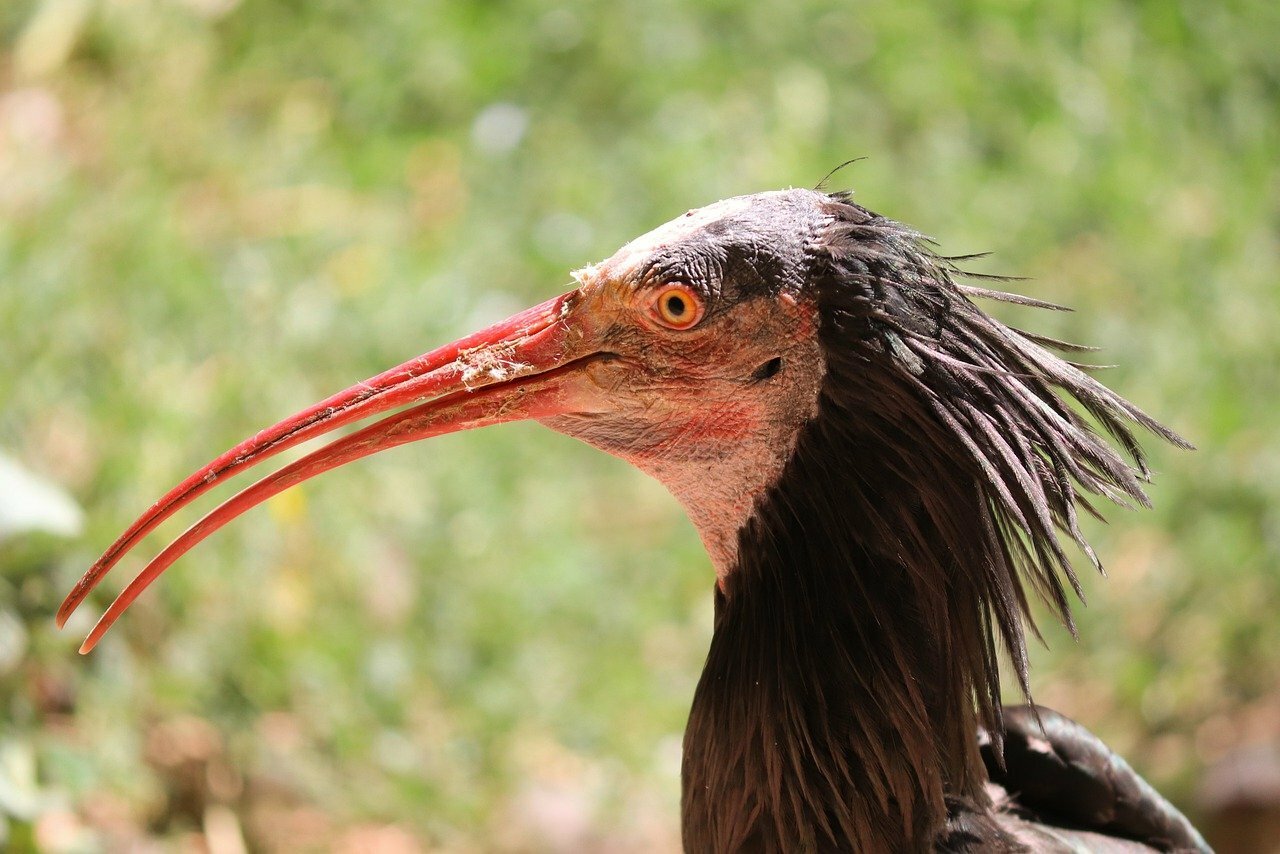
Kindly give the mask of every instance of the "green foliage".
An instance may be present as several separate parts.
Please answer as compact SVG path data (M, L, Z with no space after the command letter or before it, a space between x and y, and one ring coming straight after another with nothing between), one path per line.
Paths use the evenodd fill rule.
M1038 699L1088 723L1185 804L1199 769L1280 717L1280 239L1280 7L1268 0L1225 2L954 3L501 2L278 0L14 0L0 5L0 449L69 489L87 510L86 532L76 539L14 537L0 544L0 619L21 627L25 652L0 673L0 830L16 850L116 850L145 837L232 844L240 833L255 849L666 849L676 845L679 735L709 634L711 576L694 533L662 490L617 462L528 424L442 439L373 459L284 496L215 537L152 589L90 658L73 650L118 578L60 634L51 625L58 600L101 548L179 477L244 436L313 400L563 287L567 273L675 214L727 195L816 182L839 161L867 155L832 179L869 206L937 236L948 252L995 251L982 270L1032 276L1022 290L1078 308L1071 316L1017 315L1017 324L1102 346L1111 384L1198 444L1195 455L1154 447L1156 508L1092 531L1112 578L1088 581L1078 644L1053 626L1033 673Z

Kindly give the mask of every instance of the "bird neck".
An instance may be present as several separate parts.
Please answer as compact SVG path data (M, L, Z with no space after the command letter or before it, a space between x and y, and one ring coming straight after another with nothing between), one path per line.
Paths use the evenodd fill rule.
M785 470L741 531L737 566L718 588L715 631L686 732L684 766L684 831L687 850L734 850L800 842L803 850L847 849L866 851L926 850L943 827L952 798L985 806L985 775L977 749L974 691L994 662L983 602L949 565L955 558L930 528L918 489L898 476L891 449L875 447L869 434L860 448L856 469L846 460L849 434L831 435L820 415L803 430ZM934 492L962 503L968 485L959 474L954 482L932 484ZM905 527L912 536L889 535Z

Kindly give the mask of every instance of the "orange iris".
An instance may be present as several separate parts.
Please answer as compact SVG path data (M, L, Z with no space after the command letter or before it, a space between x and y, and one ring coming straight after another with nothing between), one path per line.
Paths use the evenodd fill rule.
M670 284L659 288L651 304L651 311L655 319L662 325L675 330L683 330L691 328L701 320L704 313L704 306L700 297L689 287L679 284Z

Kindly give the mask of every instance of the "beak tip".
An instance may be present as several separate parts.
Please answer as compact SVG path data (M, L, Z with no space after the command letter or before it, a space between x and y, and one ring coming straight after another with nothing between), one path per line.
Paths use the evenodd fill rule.
M81 602L73 592L64 599L57 612L55 618L55 624L58 629L63 629L71 616L76 610Z
M80 655L91 652L108 629L150 583L184 553L235 517L276 494L318 474L381 450L429 436L509 421L540 417L547 411L560 412L557 386L560 370L592 356L573 357L569 345L578 346L585 333L570 322L570 311L579 296L576 290L544 302L489 327L406 362L348 388L260 432L227 451L177 485L134 522L89 569L59 606L54 622L60 630L111 568L164 520L221 481L307 439L322 435L349 423L408 404L409 408L350 434L286 466L222 503L192 526L150 562L117 597L79 648ZM473 371L487 377L472 385ZM535 386L546 394L525 395Z

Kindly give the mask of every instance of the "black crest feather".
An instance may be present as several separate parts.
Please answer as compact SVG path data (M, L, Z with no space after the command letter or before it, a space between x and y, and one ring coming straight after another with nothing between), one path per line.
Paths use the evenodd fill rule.
M1080 596L1080 585L1058 534L1074 542L1099 571L1102 565L1079 529L1078 509L1097 515L1087 496L1099 496L1122 505L1150 505L1142 486L1151 476L1133 423L1182 448L1191 444L1074 365L1045 348L1074 352L1092 349L1021 331L999 322L973 304L975 297L1061 311L1066 307L1012 293L957 282L957 260L932 253L919 233L853 204L845 193L831 195L833 223L820 244L830 266L819 293L829 370L825 402L843 411L834 423L856 423L878 409L887 416L879 435L886 444L901 444L903 455L921 458L919 488L927 495L939 472L958 465L973 486L981 529L955 529L962 541L944 543L944 552L959 556L980 540L982 553L967 561L949 561L958 571L984 571L975 591L989 607L1024 692L1028 691L1023 620L1032 625L1022 584L1027 581L1074 632L1064 581ZM999 686L996 667L985 668L987 701L998 708ZM1127 454L1126 461L1070 403L1073 399ZM935 516L938 531L958 528ZM948 515L953 507L943 503L937 509Z
M740 534L739 561L717 600L717 627L686 731L685 843L688 850L788 850L798 839L801 850L926 850L939 841L939 828L965 814L975 823L961 837L988 835L976 850L1017 850L993 822L975 737L979 724L998 742L1001 732L999 649L1004 648L1028 697L1026 627L1035 632L1027 589L1044 599L1071 628L1070 590L1081 592L1064 543L1074 543L1099 570L1102 566L1080 530L1079 513L1098 515L1091 498L1147 505L1142 483L1150 477L1134 425L1182 447L1188 443L1046 347L1074 352L1081 348L1007 327L978 308L973 299L994 299L1031 307L1060 308L1041 301L959 282L961 259L939 256L919 234L833 193L823 197L824 220L812 236L809 287L818 305L820 345L827 365L816 415L800 432L787 466Z

